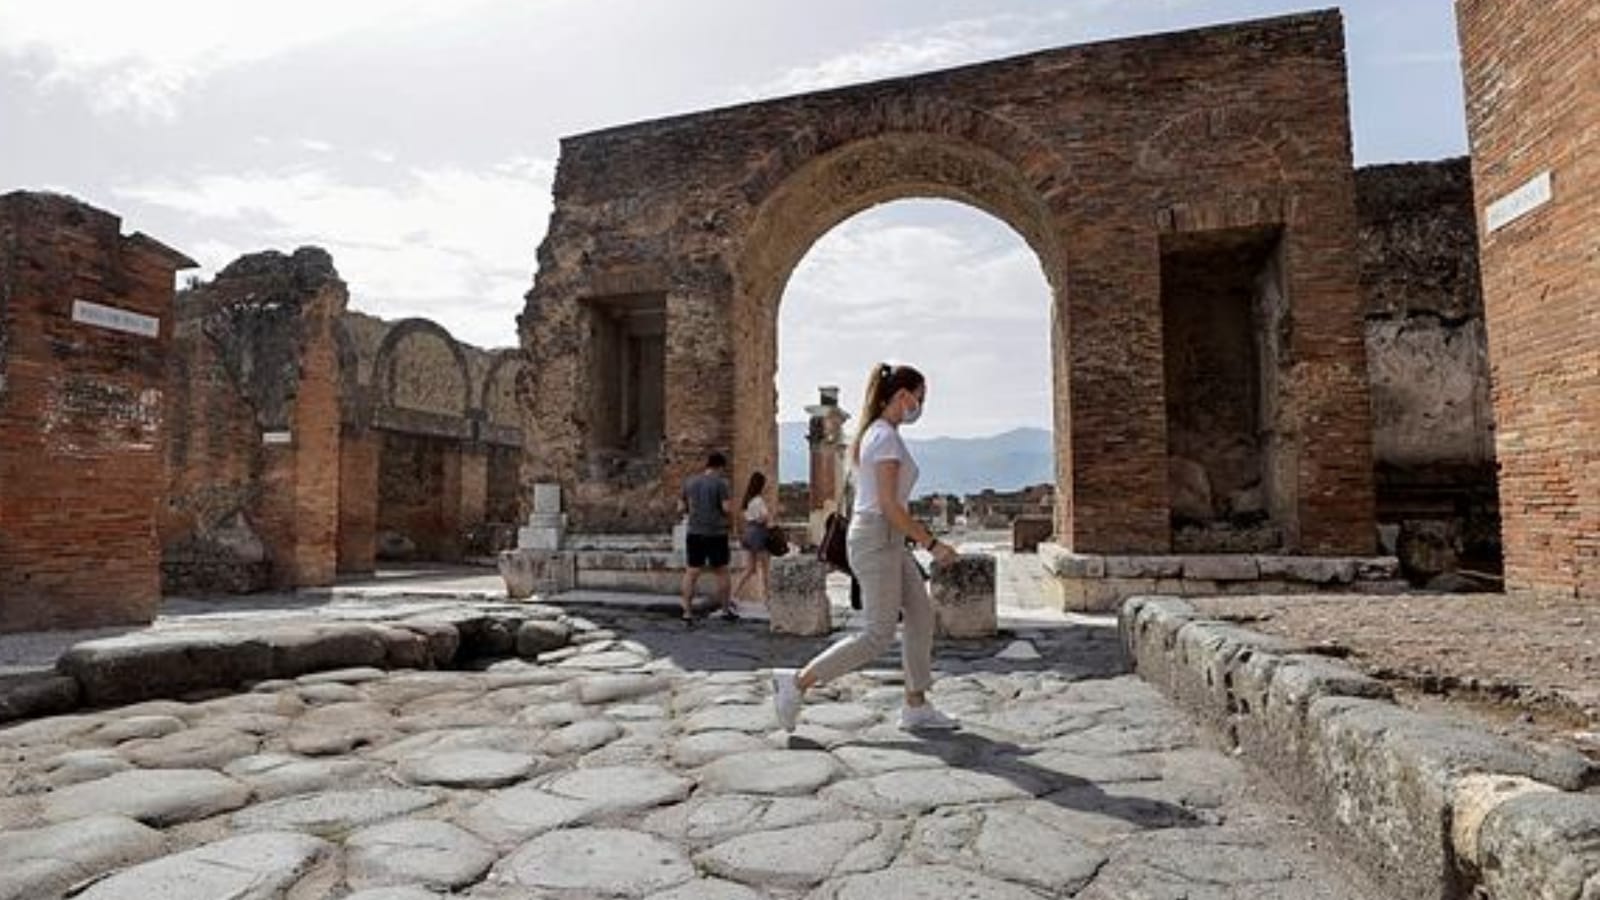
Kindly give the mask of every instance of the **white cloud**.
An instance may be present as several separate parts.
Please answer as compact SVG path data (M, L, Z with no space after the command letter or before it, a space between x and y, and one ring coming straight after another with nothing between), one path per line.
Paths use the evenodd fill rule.
M798 419L820 384L839 384L850 405L855 403L869 366L883 358L897 358L918 365L930 378L931 399L923 433L984 436L1023 425L1051 427L1050 356L1050 291L1036 256L1019 235L986 214L947 201L903 201L853 217L818 241L790 278L780 314L779 419Z
M164 118L175 117L182 93L215 73L374 28L415 28L465 14L475 4L453 0L277 0L271 3L239 3L220 0L142 0L138 3L103 0L17 0L0 5L0 55L20 58L43 86L69 86L82 89L98 112L130 112Z
M435 319L463 340L487 346L505 346L516 342L514 317L521 310L521 296L531 284L536 246L548 219L553 165L547 160L519 156L480 171L461 168L414 168L381 185L346 184L321 168L239 175L215 175L119 187L118 196L194 216L204 226L229 230L239 238L204 242L191 249L209 274L233 259L241 242L255 249L271 246L287 250L306 243L327 248L351 290L353 306L390 318L417 315Z

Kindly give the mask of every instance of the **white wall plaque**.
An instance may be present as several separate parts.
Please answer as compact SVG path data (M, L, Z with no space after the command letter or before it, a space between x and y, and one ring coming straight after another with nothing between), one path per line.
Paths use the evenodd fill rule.
M1550 171L1545 171L1508 194L1488 206L1486 213L1487 229L1492 233L1550 202L1552 198L1552 179Z
M290 444L292 441L292 433L288 431L271 431L263 433L262 438L263 444L276 445Z
M154 338L158 336L160 323L158 318L82 300L74 300L72 310L73 321L121 332Z

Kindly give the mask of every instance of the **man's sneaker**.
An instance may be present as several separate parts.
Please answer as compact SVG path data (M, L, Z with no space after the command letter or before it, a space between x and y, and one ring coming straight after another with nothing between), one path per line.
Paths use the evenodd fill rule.
M913 731L920 730L952 730L960 727L956 721L940 712L929 702L919 706L902 706L899 718L899 727L903 730Z
M788 732L793 732L797 725L802 702L802 696L797 682L795 670L787 669L775 669L773 675L774 701L777 717L782 727Z

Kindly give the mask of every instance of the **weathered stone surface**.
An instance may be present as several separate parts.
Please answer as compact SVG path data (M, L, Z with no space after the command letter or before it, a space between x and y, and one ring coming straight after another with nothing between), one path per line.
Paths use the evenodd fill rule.
M609 674L584 676L578 679L576 685L578 700L585 704L605 704L648 696L666 689L668 685L667 680L657 675L635 674Z
M250 786L258 802L295 795L323 791L336 787L346 787L365 778L375 767L367 761L346 759L312 760L280 754L263 754L235 760L224 770L226 774Z
M296 752L309 755L348 753L358 746L380 744L394 736L397 724L386 708L376 704L363 702L333 704L313 709L300 718L287 736L288 746Z
M235 813L231 822L238 829L264 831L297 830L321 836L335 836L354 828L405 815L434 805L439 799L433 794L418 790L377 788L365 790L331 791L281 799L253 806Z
M564 726L553 733L540 745L541 751L553 755L569 755L586 753L603 746L621 737L624 733L622 727L609 719L594 718L577 722Z
M954 864L1010 881L1029 885L1052 896L1073 896L1093 878L1108 859L1105 853L1052 828L1040 820L1005 809L992 809L979 812L959 810L941 811L918 821L912 841L914 855L925 862Z
M584 892L592 896L641 897L687 882L695 876L694 866L676 847L654 836L618 829L584 829L553 832L534 839L506 860L502 870L509 879L525 887L555 891Z
M867 778L839 782L824 789L823 798L885 815L909 815L942 806L1029 798L1033 793L1010 780L988 773L959 770L912 769L895 771Z
M130 761L142 767L174 769L197 768L219 769L236 759L253 754L257 751L260 742L255 736L227 728L203 726L184 730L153 740L129 741L118 749Z
M707 766L701 777L702 789L716 792L762 795L803 796L812 794L831 780L839 770L839 766L829 754L820 751L778 750L725 756Z
M181 731L185 726L184 721L174 716L166 715L134 715L112 721L94 731L89 738L99 743L118 744L129 740L158 738Z
M808 554L796 554L772 560L767 607L771 631L778 633L811 636L826 635L832 632L831 606L826 591L827 566Z
M536 658L539 654L560 649L570 644L572 634L571 629L563 623L553 621L533 620L524 622L517 631L516 646L517 654L524 658Z
M54 674L21 674L0 676L0 723L16 720L64 713L76 707L81 693L77 681L69 676Z
M522 780L534 772L538 765L538 759L530 754L514 753L485 749L423 754L407 758L398 767L399 775L410 783L465 788L488 788L499 787Z
M1217 581L1253 581L1260 577L1260 570L1256 557L1243 554L1223 555L1225 554L1188 556L1182 557L1183 572L1184 578Z
M235 837L143 864L96 883L80 895L85 900L119 900L140 896L167 900L215 900L221 896L236 900L274 900L318 859L332 849L323 841L305 834L263 833Z
M132 768L132 764L113 749L67 751L46 762L46 778L52 786L59 787L102 778Z
M1183 558L1179 556L1105 556L1104 561L1104 574L1109 577L1128 578L1177 578L1182 575L1183 565Z
M674 888L650 895L646 900L762 900L762 895L744 886L718 879L697 879Z
M841 816L839 809L813 797L770 797L700 794L688 800L658 809L645 817L641 828L666 837L686 846L695 847L723 841L736 836L789 828Z
M692 734L708 731L736 731L750 733L763 733L777 729L778 724L770 703L760 704L728 704L712 706L697 710L684 723L684 732Z
M332 683L356 685L383 679L387 674L384 669L368 666L309 673L295 678L298 684L325 684Z
M355 889L417 884L448 891L475 882L487 872L497 857L489 846L473 835L456 826L440 821L408 820L378 825L355 832L345 841L347 880Z
M934 609L936 635L953 638L991 638L997 630L996 562L994 556L966 554L948 565L936 565L933 570L930 594Z
M680 738L673 743L670 753L671 760L678 765L689 768L699 767L723 757L739 753L746 753L765 749L769 746L765 740L755 735L737 731L704 731Z
M881 713L872 707L857 703L840 703L824 702L808 704L802 709L801 718L803 722L828 728L850 731L858 730L881 720Z
M163 843L160 832L128 819L116 816L91 816L39 829L0 832L0 898L7 900L28 900L58 894L71 884L116 867L140 862L160 853Z
M823 885L813 896L818 900L938 900L942 898L960 897L975 900L1040 900L1040 895L1024 887L950 866L907 865L867 874L849 876Z
M464 824L477 833L497 842L521 840L546 831L618 813L639 811L685 799L694 783L665 769L649 766L612 766L577 770L537 784L522 785L495 792L467 815Z
M47 795L41 803L44 819L55 822L104 814L122 815L150 825L164 826L203 818L240 807L248 800L250 792L245 785L215 772L203 770L138 770L118 773L105 778L69 786Z
M1101 578L1106 576L1106 557L1093 554L1078 554L1059 544L1048 542L1040 544L1038 554L1041 565L1047 573L1063 578Z
M750 834L724 842L696 856L696 864L711 873L745 883L784 888L810 887L831 877L882 868L892 860L900 839L899 827L862 821L839 821Z
M1480 864L1484 883L1496 900L1541 900L1553 897L1570 897L1591 900L1600 884L1600 795L1535 790L1508 800L1486 815L1474 853Z
M443 895L434 892L421 887L412 886L402 887L384 887L362 890L347 896L343 900L439 900Z

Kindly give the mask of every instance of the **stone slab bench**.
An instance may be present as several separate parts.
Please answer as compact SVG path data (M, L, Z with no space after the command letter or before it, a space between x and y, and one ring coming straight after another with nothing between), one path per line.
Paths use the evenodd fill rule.
M798 553L772 560L767 607L771 633L807 636L825 636L833 631L831 603L826 590L826 577L830 567L810 555Z
M948 565L933 566L930 591L935 617L935 633L938 637L964 639L994 637L998 630L997 601L997 564L994 556L979 554L964 554Z
M1403 896L1424 900L1536 900L1600 897L1600 770L1577 751L1496 735L1473 723L1396 706L1388 686L1351 667L1313 653L1313 647L1204 618L1179 598L1137 597L1121 606L1119 633L1136 671L1206 725L1311 812L1314 822L1344 850Z
M1407 588L1399 573L1399 561L1393 557L1335 557L1250 554L1105 555L1076 553L1055 543L1043 543L1037 555L1047 576L1046 588L1064 611L1114 613L1127 598L1142 595L1182 596L1209 596L1243 594L1287 594L1341 591L1372 594L1395 593Z

